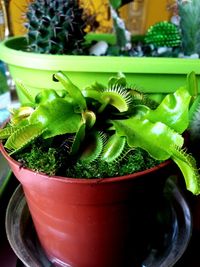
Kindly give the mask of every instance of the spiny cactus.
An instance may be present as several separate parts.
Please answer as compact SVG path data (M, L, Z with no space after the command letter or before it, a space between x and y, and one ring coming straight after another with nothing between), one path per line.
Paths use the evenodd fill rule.
M145 37L145 42L149 44L152 44L156 46L163 46L172 47L179 46L181 42L181 39L179 30L175 25L171 23L166 21L161 21L163 22L159 22L151 26L148 30Z
M80 8L77 0L36 0L30 3L26 15L27 21L24 26L27 28L28 50L34 52L49 54L78 54L82 53L82 43L83 43L85 34L84 29L86 25L86 18L83 18L83 9Z

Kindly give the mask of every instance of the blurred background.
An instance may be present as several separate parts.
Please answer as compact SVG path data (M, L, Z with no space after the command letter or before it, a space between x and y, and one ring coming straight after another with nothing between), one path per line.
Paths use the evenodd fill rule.
M133 1L121 1L125 3L120 10L120 14L125 20L128 30L135 34L143 34L149 27L151 25L157 22L165 20L169 20L173 13L176 5L176 0L135 0ZM24 17L23 14L26 9L28 4L32 0L5 0L3 1L1 0L0 7L0 39L2 39L4 34L4 27L7 26L3 23L2 16L2 3L4 3L8 11L8 18L10 29L11 34L16 35L21 35L25 33L25 29L23 25L24 21ZM82 5L89 10L90 14L98 12L98 16L99 26L97 31L102 32L107 32L111 31L111 27L112 23L109 18L108 5L108 0L80 0L81 5Z

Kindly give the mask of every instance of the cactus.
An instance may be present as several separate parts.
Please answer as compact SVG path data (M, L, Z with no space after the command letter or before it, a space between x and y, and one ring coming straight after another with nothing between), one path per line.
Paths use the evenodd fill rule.
M86 19L83 15L83 9L78 6L78 1L70 0L36 0L28 5L28 9L26 13L26 20L25 26L28 30L27 35L28 47L28 51L49 54L78 54L82 53L82 43L83 43L85 34L84 29L86 25Z
M174 47L179 46L181 42L181 38L180 33L178 27L171 23L166 21L162 21L164 22L159 22L151 26L148 30L145 37L145 42L149 44L152 44L158 47L160 46Z

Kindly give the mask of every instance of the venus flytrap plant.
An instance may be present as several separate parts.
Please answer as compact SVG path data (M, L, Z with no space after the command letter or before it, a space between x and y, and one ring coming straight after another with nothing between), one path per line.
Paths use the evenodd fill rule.
M182 172L186 183L187 189L196 194L200 194L200 178L197 170L195 161L191 155L187 154L183 147L184 141L182 134L187 128L189 124L189 110L192 102L197 94L197 91L194 72L189 74L187 80L187 85L178 89L172 94L167 94L161 103L152 108L151 101L147 102L147 97L143 97L141 93L128 87L125 77L121 74L116 77L111 77L107 87L97 83L80 90L68 77L61 72L57 72L53 77L54 81L62 83L64 89L58 92L52 89L42 91L36 96L34 101L29 97L31 103L25 107L21 107L13 113L9 123L5 128L0 130L0 138L3 139L4 145L8 152L14 156L21 153L27 155L36 142L55 147L60 152L56 153L64 155L66 163L65 167L78 164L82 165L86 164L92 166L97 160L108 164L119 163L124 158L135 152L138 148L147 151L150 156L159 161L163 161L171 158L178 166Z

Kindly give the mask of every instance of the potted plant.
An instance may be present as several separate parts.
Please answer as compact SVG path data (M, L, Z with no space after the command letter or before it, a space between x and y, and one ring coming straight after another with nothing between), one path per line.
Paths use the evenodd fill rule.
M52 74L60 70L67 74L69 78L76 81L77 85L81 87L86 86L92 82L98 81L106 84L107 80L113 73L122 72L126 75L127 81L139 85L143 91L153 94L164 94L172 92L173 88L177 88L182 85L188 72L195 71L198 77L199 71L199 61L192 59L189 61L185 59L175 58L134 57L126 56L121 57L115 56L90 56L82 46L84 44L83 39L92 40L99 38L90 34L82 33L81 38L75 34L67 34L69 29L63 26L57 27L55 31L52 23L58 23L59 17L57 13L63 10L63 17L66 17L65 21L69 21L65 10L67 6L73 5L77 1L65 1L65 4L59 4L52 0L50 5L45 4L45 1L36 0L30 6L27 17L30 22L27 27L30 29L30 35L18 37L11 37L0 43L0 58L8 64L10 72L14 80L21 80L26 87L34 97L41 89L47 88L62 89L62 87L59 83L55 85L51 79ZM49 49L51 35L61 29L59 35L61 38L55 46L60 47L63 42L62 36L73 36L73 40L69 43L80 44L79 49L72 55L71 53L73 49L69 49L66 54L62 55L53 54L48 50L44 49L45 43ZM99 39L115 45L117 40L121 39L115 36L122 31L118 30L112 35L101 35ZM32 47L39 47L35 52L31 52L27 45L27 36L33 41ZM78 13L78 28L83 30L86 21L80 21L80 10ZM17 86L17 90L20 102L27 102L23 95ZM49 7L54 8L53 20L49 23ZM120 6L121 1L110 1L115 10ZM74 15L74 20L69 23L74 25L73 22L77 25L76 18ZM45 21L42 25L40 21ZM39 19L42 15L43 20ZM82 51L80 56L80 49ZM55 9L56 6L60 7ZM42 48L38 45L41 44Z
M22 84L18 84L29 99L31 105L23 106L14 111L9 121L0 132L0 137L3 141L0 147L2 154L7 160L13 172L22 185L38 237L50 261L57 266L110 266L129 266L139 255L144 257L146 244L141 237L140 228L143 235L148 237L156 215L156 207L162 197L164 184L169 175L177 173L176 163L182 172L188 190L195 194L200 194L199 176L193 157L187 153L183 147L184 141L182 134L188 127L189 108L196 93L194 72L189 75L187 85L166 96L160 104L156 103L136 90L129 87L124 76L120 74L116 77L111 77L107 87L97 82L81 90L65 75L61 72L57 72L53 76L54 83L60 82L64 89L58 93L52 89L43 90L33 99L27 92Z

